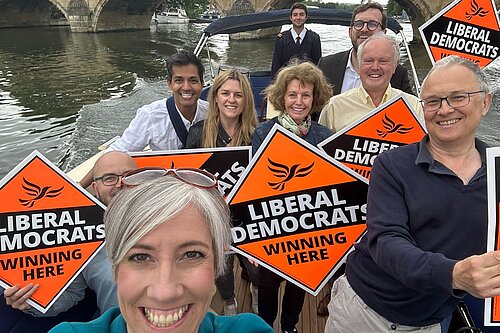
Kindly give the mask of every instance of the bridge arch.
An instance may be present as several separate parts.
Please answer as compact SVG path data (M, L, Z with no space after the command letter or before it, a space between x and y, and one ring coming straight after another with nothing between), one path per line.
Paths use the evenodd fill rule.
M90 29L95 32L100 31L106 31L132 29L144 29L149 28L152 16L155 10L162 1L163 0L145 0L141 1L133 0L98 0L93 8L92 16L90 24Z
M64 25L68 25L65 0L33 0L27 1L5 0L0 2L0 27L37 26Z
M65 4L58 0L49 0L49 2L53 4L67 19L67 15L66 8Z

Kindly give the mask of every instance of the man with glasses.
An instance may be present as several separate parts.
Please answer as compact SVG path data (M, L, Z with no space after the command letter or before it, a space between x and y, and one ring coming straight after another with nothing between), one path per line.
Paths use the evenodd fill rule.
M357 58L358 47L369 37L378 32L386 32L387 22L387 16L382 6L375 2L369 2L355 8L353 12L349 29L349 34L352 44L352 49L323 57L319 61L318 65L333 86L333 95L337 95L353 88L359 87L361 83L359 71L359 64ZM398 63L395 71L391 79L391 86L413 95L413 92L408 77L408 72L406 68Z
M135 162L128 154L117 151L110 151L101 156L95 163L93 173L94 175L92 185L98 199L100 199L103 204L108 205L111 199L121 187L120 177L125 173L137 169L137 166Z
M307 7L302 3L294 3L290 10L290 20L292 24L292 28L288 30L279 33L275 43L272 62L271 74L273 78L280 68L286 66L292 57L308 60L317 65L322 53L321 48L321 41L318 34L309 29L306 29L304 25L307 19Z
M16 309L21 310L36 317L51 317L56 316L70 309L85 297L85 290L88 286L94 291L97 297L97 304L101 314L110 308L118 306L118 302L116 292L116 286L112 276L111 267L103 247L82 271L80 275L75 279L46 313L44 314L33 308L26 301L31 295L39 289L38 285L31 284L20 289L18 285L7 289L4 292L6 303ZM106 207L122 186L121 177L124 174L133 170L138 169L136 163L127 153L116 151L112 151L104 154L96 161L93 171L93 177L94 181L92 185L97 197ZM71 320L69 317L64 320Z
M382 153L375 161L371 174L367 206L367 232L347 259L346 274L337 280L332 289L326 332L375 332L393 330L408 332L447 332L452 313L460 300L468 293L479 298L500 296L500 251L486 253L487 217L487 202L485 152L486 144L475 137L481 120L488 112L492 98L486 76L476 64L457 56L449 56L436 63L423 82L421 96L428 134L419 142Z

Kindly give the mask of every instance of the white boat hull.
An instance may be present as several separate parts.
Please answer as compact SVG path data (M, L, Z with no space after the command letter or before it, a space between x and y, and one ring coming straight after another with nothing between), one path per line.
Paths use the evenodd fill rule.
M159 24L173 24L188 23L189 19L186 14L184 10L180 9L169 9L168 11L160 13L157 13L153 15L152 22Z

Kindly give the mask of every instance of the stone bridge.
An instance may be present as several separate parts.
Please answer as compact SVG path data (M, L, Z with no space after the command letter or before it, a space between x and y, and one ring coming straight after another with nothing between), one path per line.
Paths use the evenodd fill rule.
M163 0L0 0L0 27L36 26L69 25L73 32L97 32L136 29L149 29L152 13ZM224 15L232 15L274 9L289 8L294 1L286 0L214 0L216 8ZM450 0L394 0L404 8L410 16L415 29L452 1ZM500 0L495 0L498 9L500 6Z
M68 25L73 32L97 32L122 30L149 29L153 12L163 0L0 0L0 27Z

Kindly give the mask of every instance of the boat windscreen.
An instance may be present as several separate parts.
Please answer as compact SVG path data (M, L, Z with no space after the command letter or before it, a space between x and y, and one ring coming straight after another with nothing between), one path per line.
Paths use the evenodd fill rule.
M219 19L213 22L204 29L204 35L211 36L221 34L235 33L279 26L290 24L290 18L289 9L283 9L281 10L275 10L264 12L260 12L235 16L227 16ZM330 9L325 8L317 9L312 8L308 10L307 23L316 23L330 25L338 25L349 26L350 24L352 13L344 10ZM402 30L401 26L394 18L388 18L388 28L396 33Z

